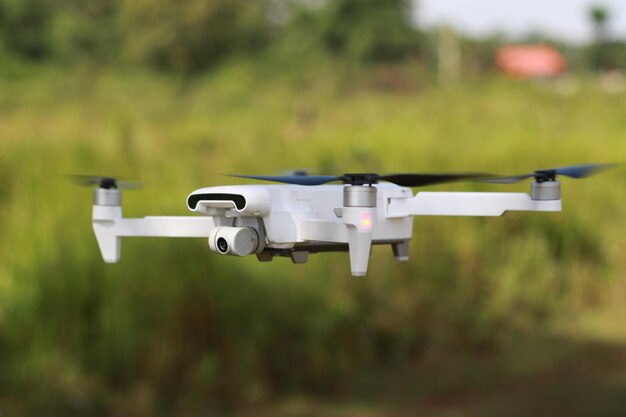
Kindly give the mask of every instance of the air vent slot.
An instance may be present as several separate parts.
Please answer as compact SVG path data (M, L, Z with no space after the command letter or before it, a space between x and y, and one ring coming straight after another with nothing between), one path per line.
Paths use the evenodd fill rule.
M238 194L222 193L205 193L201 194L194 194L189 196L187 202L188 206L191 210L195 210L197 205L201 201L232 201L237 209L238 210L243 210L246 205L246 200L243 196Z

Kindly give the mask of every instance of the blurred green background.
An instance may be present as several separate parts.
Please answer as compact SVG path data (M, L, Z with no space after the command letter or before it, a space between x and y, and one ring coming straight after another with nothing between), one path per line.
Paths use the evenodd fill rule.
M188 0L177 2L161 0L0 0L0 414L7 416L127 415L344 416L544 416L622 415L626 414L626 237L626 180L620 167L588 181L563 180L563 213L511 213L501 218L415 218L410 263L395 263L388 247L375 247L366 278L351 278L347 254L313 255L305 266L281 259L260 265L253 257L238 259L211 254L204 239L125 239L121 264L104 265L91 229L91 191L74 187L63 175L74 173L121 175L145 181L148 187L124 194L125 216L186 215L185 197L199 187L237 183L217 173L279 173L287 169L308 168L312 173L489 171L507 174L583 162L620 162L626 160L626 106L622 76L626 55L622 41L604 39L602 29L610 10L592 9L588 18L599 34L591 44L571 44L533 34L522 42L548 42L568 57L569 73L550 80L513 80L499 73L493 61L497 48L508 42L501 34L482 38L462 36L450 28L420 28L412 19L420 7L405 0L330 0L322 2L291 0ZM427 188L437 190L528 191L529 183L508 186L466 184ZM440 64L446 52L460 56L457 66Z

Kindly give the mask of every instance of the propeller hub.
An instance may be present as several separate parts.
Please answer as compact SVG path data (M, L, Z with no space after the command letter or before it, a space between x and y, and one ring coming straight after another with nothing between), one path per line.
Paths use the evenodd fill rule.
M341 178L344 183L350 185L359 186L377 184L379 177L379 175L374 173L359 173L355 174L344 174Z
M555 181L556 179L557 174L557 170L553 169L549 170L539 170L534 172L534 177L536 181L536 182L541 183L551 181Z
M141 187L139 183L134 183L112 177L89 175L69 175L70 179L79 186L96 187L99 189L109 190L124 189L133 189Z
M98 183L99 188L106 189L117 189L117 182L115 178L113 178L105 177L100 180L99 185Z

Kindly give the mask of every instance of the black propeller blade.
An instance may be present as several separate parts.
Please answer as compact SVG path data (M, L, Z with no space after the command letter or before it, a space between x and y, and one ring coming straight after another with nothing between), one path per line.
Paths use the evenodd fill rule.
M321 185L336 181L341 181L346 184L355 185L370 185L382 180L402 186L411 187L415 187L459 181L493 178L494 174L476 173L444 174L408 173L402 174L380 175L372 173L367 173L363 174L345 174L341 176L313 175L293 175L271 176L249 175L228 175L234 177L259 180L309 186Z
M107 189L133 189L140 188L141 184L130 182L112 177L101 176L85 175L70 175L70 177L76 185L91 187L96 186L100 188Z
M512 176L497 177L483 180L481 182L499 183L506 184L519 182L529 178L534 178L538 182L553 181L560 175L577 179L585 178L599 173L618 164L582 164L558 168L537 170L532 173L523 174Z
M400 186L415 187L454 182L476 180L488 178L493 174L479 173L469 173L447 174L430 174L424 173L422 174L396 174L379 176L379 179L393 183Z
M319 175L289 175L273 176L251 175L227 175L233 177L275 182L290 184L311 186L324 184L342 179L344 177Z

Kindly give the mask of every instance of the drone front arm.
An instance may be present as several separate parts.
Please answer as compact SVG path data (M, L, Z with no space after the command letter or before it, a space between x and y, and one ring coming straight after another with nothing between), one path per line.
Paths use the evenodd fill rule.
M93 205L93 228L104 260L108 263L116 263L120 259L121 237L208 237L212 229L216 226L214 218L207 216L198 217L182 216L159 216L139 218L123 218L121 206L103 206Z
M439 215L446 216L500 216L509 211L561 211L561 199L555 200L533 200L530 195L523 193L472 192L471 192L419 192L412 198L391 198L388 203L386 217L390 218L410 216L419 216Z
M118 236L123 237L139 236L142 237L208 237L210 232L215 226L214 219L211 217L167 216L150 216L142 218L124 218L117 221L116 226Z

